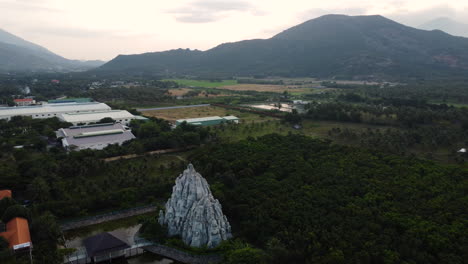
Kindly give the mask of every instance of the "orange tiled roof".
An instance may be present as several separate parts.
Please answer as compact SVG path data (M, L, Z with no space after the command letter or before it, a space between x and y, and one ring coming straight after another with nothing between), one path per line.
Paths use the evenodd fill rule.
M26 243L31 243L31 241L28 223L27 219L21 217L17 217L12 219L6 224L6 232L0 233L0 236L3 236L9 243L9 247L12 248L17 245L23 244Z
M0 190L0 200L4 198L12 198L12 194L11 190Z
M14 102L31 102L34 100L30 98L25 98L27 99L14 99Z

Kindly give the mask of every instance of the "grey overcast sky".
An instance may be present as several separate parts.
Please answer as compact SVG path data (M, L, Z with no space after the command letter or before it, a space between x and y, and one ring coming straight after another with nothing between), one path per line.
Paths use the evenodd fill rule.
M134 54L180 48L186 48L206 50L222 43L255 38L268 38L283 30L307 20L326 14L370 15L380 14L407 25L416 26L438 17L449 17L468 24L468 0L336 0L332 1L314 0L176 0L169 1L157 0L0 0L0 28L10 32L25 39L43 46L56 53L70 59L98 59L109 60L120 54Z

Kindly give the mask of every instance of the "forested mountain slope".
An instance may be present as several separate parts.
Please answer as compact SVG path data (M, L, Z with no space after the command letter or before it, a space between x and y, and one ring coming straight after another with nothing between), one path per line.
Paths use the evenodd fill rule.
M455 37L440 31L426 31L405 26L380 16L360 16L326 15L291 28L269 39L249 40L223 44L207 51L189 50L175 50L135 55L121 55L96 70L101 73L118 73L164 75L172 74L179 75L211 75L230 76L263 75L331 77L336 76L348 77L353 76L391 76L396 78L419 77L442 77L467 74L468 70L468 38Z
M53 53L45 48L20 38L12 34L0 29L0 72L61 72L87 70L101 65L105 62L95 61L84 61L70 60Z

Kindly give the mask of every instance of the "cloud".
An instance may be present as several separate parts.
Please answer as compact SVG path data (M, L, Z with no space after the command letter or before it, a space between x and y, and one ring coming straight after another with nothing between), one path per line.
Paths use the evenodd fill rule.
M217 21L229 16L229 13L236 12L249 12L257 17L265 14L265 12L259 9L247 1L239 0L198 0L183 6L168 10L167 13L174 14L177 21L185 23L205 23Z
M421 25L436 18L442 17L446 17L455 18L458 16L462 21L463 19L462 12L457 10L446 4L442 5L433 6L429 8L414 11L404 10L399 10L385 15L390 18L406 25L416 27Z

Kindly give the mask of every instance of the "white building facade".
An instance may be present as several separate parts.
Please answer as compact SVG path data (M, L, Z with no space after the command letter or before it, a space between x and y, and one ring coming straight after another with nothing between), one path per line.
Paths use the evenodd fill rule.
M87 103L74 103L46 104L35 106L11 107L0 107L0 119L5 119L10 120L14 116L28 116L36 119L39 118L48 118L57 117L62 114L78 113L83 112L110 111L111 107L103 103L93 102Z
M67 113L61 114L57 116L62 121L71 123L76 126L79 125L85 125L99 122L105 118L110 118L117 122L125 125L129 125L129 123L133 120L137 118L126 110L111 110L109 111L101 111L87 112L71 113Z

